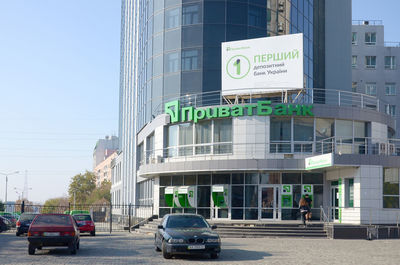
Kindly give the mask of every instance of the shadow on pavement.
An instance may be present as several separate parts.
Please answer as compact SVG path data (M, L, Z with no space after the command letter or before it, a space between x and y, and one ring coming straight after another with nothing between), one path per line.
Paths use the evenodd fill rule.
M218 259L210 259L208 255L204 254L188 255L178 255L174 256L175 259L196 260L200 260L204 262L223 261L251 261L262 260L266 257L272 256L272 254L266 252L235 249L223 249L220 254L220 258Z

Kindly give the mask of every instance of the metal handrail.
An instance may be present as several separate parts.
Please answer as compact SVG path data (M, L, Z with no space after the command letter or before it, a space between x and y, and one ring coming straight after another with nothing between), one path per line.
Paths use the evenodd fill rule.
M185 106L202 107L220 105L243 104L251 104L256 103L260 100L269 100L273 103L320 104L340 106L349 106L375 110L379 112L385 113L385 109L379 106L384 106L387 102L383 102L374 96L342 90L314 88L306 88L293 90L278 88L274 89L274 94L260 94L257 89L248 88L246 94L237 95L236 90L220 90L208 92L189 94L183 95L178 94L174 95L155 97L143 104L152 106L154 117L164 113L164 107L165 103L175 100L180 100L181 106ZM145 107L139 109L137 115L140 116L141 112L145 111ZM237 96L224 96L223 94L231 94Z

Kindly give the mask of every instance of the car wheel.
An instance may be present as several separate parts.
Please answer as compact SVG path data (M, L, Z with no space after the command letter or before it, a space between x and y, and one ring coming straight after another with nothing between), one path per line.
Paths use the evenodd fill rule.
M95 236L95 231L91 231L90 234L91 236Z
M163 241L162 244L162 253L164 258L166 259L170 259L172 256L171 254L167 252L166 247L165 241Z
M70 254L75 255L77 251L77 245L78 244L74 243L69 247L70 253Z
M35 253L35 247L34 247L30 244L29 243L28 250L29 255L34 255Z

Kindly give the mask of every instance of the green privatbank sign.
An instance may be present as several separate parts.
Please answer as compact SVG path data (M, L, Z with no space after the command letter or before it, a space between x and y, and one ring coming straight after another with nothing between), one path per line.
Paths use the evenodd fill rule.
M181 108L179 99L165 104L165 113L171 116L170 122L172 123L192 121L195 123L205 119L222 118L246 116L267 116L271 115L280 116L294 115L301 116L314 116L312 111L313 105L289 104L279 104L272 106L270 101L259 101L255 104L243 105L235 105L200 108L196 108L192 106Z

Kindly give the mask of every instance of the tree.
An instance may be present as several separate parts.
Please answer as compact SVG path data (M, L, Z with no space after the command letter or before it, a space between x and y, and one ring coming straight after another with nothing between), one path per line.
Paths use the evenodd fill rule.
M1 200L0 202L0 211L4 211L5 209L4 204Z
M46 200L46 201L41 212L44 213L62 213L65 211L69 210L69 205L68 198L66 197L57 197L59 198L54 198Z
M111 182L107 181L103 181L100 187L93 190L89 197L87 201L88 204L102 204L106 201L109 205L111 201L111 192L110 194L111 186Z
M86 204L92 192L95 190L96 186L96 179L94 173L87 171L83 174L79 174L74 176L71 181L69 187L69 201L74 204L74 197L75 199L75 203L78 204Z

